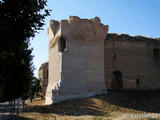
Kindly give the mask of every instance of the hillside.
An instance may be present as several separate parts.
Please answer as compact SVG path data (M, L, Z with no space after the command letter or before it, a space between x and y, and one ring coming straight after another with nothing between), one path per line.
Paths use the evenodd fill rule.
M53 119L60 120L115 120L128 120L134 117L135 116L131 116L132 115L136 114L153 113L157 113L153 115L159 115L160 118L160 91L148 91L128 90L124 90L116 93L112 92L111 92L105 95L92 97L91 98L72 100L59 103L51 105L43 105L44 101L45 100L37 100L33 102L26 107L25 112L21 114L22 117L29 118L35 120L51 120L49 119L55 120ZM143 120L160 120L160 119L156 118L155 119L147 118L145 119L140 119ZM141 117L137 118L135 117L134 120L139 119ZM130 114L130 116L131 117L127 117L128 114Z

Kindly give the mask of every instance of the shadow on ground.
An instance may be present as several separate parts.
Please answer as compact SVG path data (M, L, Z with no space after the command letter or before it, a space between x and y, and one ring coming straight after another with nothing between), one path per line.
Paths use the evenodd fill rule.
M0 115L0 120L34 120L32 119L26 118L15 115Z
M155 91L150 91L130 90L121 90L123 91L115 92L111 92L105 95L101 96L96 96L91 98L85 99L80 99L67 101L51 105L50 105L28 106L25 110L25 112L29 112L46 113L51 113L61 115L68 115L77 116L86 115L101 116L109 114L111 112L115 111L119 111L124 110L125 113L125 109L130 109L146 112L160 113L160 92L159 90Z
M107 102L118 106L127 108L141 111L146 112L160 113L160 90L149 91L141 90L124 90L120 91L116 93L111 93L107 95L103 96L100 96L99 99L101 99Z
M72 115L76 116L87 115L102 115L106 114L102 111L101 112L101 108L95 105L94 101L91 100L93 99L79 99L75 100L67 101L51 105L39 106L28 106L25 110L25 112L31 112L46 113L50 113L62 115Z

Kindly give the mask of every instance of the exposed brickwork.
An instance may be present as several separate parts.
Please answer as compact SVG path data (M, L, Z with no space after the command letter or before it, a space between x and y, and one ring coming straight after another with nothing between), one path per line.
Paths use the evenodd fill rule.
M39 69L38 73L38 77L40 80L40 84L42 88L42 97L45 98L47 86L48 84L48 62L46 62L42 64Z
M155 57L154 49L160 49L160 40L158 39L154 39L140 36L136 36L134 37L124 34L119 35L115 34L107 34L107 36L105 42L105 72L106 82L107 88L111 88L111 81L113 78L113 72L118 70L122 72L123 80L123 87L126 88L160 88L160 56Z

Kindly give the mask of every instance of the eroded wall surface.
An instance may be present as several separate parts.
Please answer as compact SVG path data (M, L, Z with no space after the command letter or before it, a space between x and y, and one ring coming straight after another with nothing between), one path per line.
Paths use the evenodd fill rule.
M132 37L128 35L122 34L123 35L112 34L108 34L105 41L105 77L107 85L107 89L112 87L111 82L112 81L114 77L113 72L115 71L119 71L122 73L123 79L123 87L126 88L136 88L151 89L160 88L160 40L156 39L154 39L138 36Z
M60 23L58 21L50 20L50 24L48 29L49 43L49 75L48 84L46 92L46 96L45 100L46 104L50 104L54 102L52 100L53 98L53 90L58 89L59 84L61 80L61 54L58 49L58 42L60 35L61 37Z
M44 62L46 63L43 63L40 67L38 71L38 77L40 81L41 89L42 87L41 95L44 99L46 95L46 91L48 83L48 62Z
M98 94L102 94L106 92L105 80L104 71L104 43L105 37L108 31L108 26L103 25L98 17L89 20L87 19L81 19L75 16L71 16L66 20L62 20L58 22L51 19L49 30L48 28L49 40L49 82L47 90L46 104L50 104L53 102L58 102L69 99L77 98L81 98L91 96ZM65 49L62 51L59 49L62 48L61 39L65 40Z

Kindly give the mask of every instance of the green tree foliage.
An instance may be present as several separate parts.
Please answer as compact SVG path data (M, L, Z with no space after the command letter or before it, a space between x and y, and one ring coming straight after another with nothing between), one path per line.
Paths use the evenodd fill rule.
M10 100L21 96L25 94L29 93L33 78L33 70L34 70L32 61L33 57L31 54L33 49L29 48L30 44L30 38L34 37L36 32L41 29L44 24L44 20L46 16L48 16L50 11L47 9L45 9L46 4L46 0L1 0L0 3L0 101Z
M34 78L32 81L32 83L30 91L30 95L29 95L31 99L31 102L33 98L34 99L36 97L40 97L41 91L42 87L41 89L40 82L40 80L35 77Z

